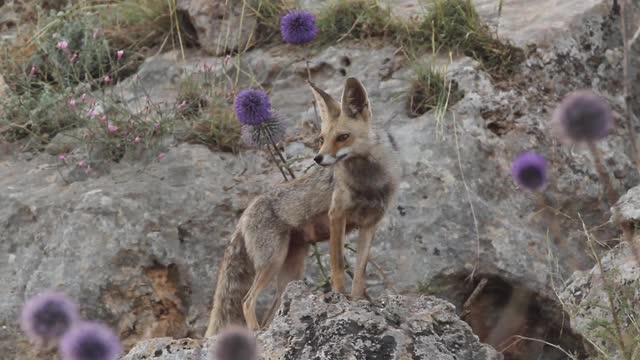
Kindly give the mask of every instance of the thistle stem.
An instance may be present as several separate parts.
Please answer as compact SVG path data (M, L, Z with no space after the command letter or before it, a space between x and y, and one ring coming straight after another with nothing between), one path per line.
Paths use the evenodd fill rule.
M554 209L549 205L544 193L538 192L536 195L538 205L548 227L548 230L554 240L555 244L566 254L570 257L568 260L572 269L579 269L581 267L576 258L568 248L564 236L562 235L559 222L558 217L553 215L550 211L550 209Z
M289 166L288 167L287 163L282 154L278 149L269 130L266 131L266 132L270 142L274 149L274 150L282 162L282 163L284 167L288 172L292 179L296 178L293 172Z
M599 150L594 142L589 142L588 145L594 161L596 169L601 181L602 181L606 191L609 204L609 206L613 206L617 201L619 197L618 193L614 189L610 178L607 172L601 157Z
M587 241L589 245L590 249L592 253L596 259L597 263L600 273L606 292L614 324L616 330L617 338L620 348L624 356L626 356L626 349L622 333L620 322L617 313L615 309L615 305L612 293L613 289L610 285L603 268L600 257L595 250L592 241L591 237L587 232Z
M285 181L288 181L288 179L285 173L279 164L278 160L276 159L270 146L268 145L267 144L267 148L270 155L272 159L278 168L282 175Z
M640 157L638 153L638 146L634 126L631 105L631 88L630 59L629 54L630 50L629 41L629 32L627 14L628 5L626 0L621 0L619 5L621 24L620 22L623 45L623 93L625 104L625 116L627 120L628 133L631 147L632 157L638 171L640 171Z

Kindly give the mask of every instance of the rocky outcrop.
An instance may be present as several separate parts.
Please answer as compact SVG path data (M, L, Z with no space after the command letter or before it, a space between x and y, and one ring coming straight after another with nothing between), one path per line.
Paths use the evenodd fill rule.
M596 265L591 271L576 272L569 280L568 287L559 295L570 317L573 330L583 335L587 340L595 345L593 351L594 357L600 356L603 352L610 358L621 359L626 358L620 350L620 338L612 315L614 310L620 325L620 332L629 352L636 348L639 334L635 319L640 311L640 266L635 259L629 245L622 243L602 257L603 274ZM613 310L610 302L609 295L613 301Z
M610 213L587 149L559 147L549 135L547 125L552 108L568 91L589 86L606 96L616 111L621 114L621 53L617 17L607 0L574 0L562 2L506 1L499 33L526 49L527 59L509 82L495 81L467 56L433 60L448 65L447 75L458 83L465 96L442 116L431 112L411 118L405 109L407 89L413 74L395 48L368 49L358 44L343 43L314 52L278 47L252 50L241 56L240 88L259 84L271 91L274 108L282 115L289 137L284 147L298 172L311 162L317 126L310 94L306 87L307 63L299 60L308 57L313 82L338 97L346 76L357 76L368 88L376 124L389 130L399 144L404 172L396 206L389 212L376 234L367 285L374 298L388 294L423 292L448 298L472 325L480 339L504 351L504 340L515 334L545 340L582 355L583 350L555 297L553 286L576 270L589 270L593 264L584 246L582 225L576 213L602 239L616 238L618 229L603 225ZM15 320L25 298L45 288L63 289L79 300L87 317L110 321L129 347L144 337L198 337L204 333L218 262L237 218L252 197L280 180L264 154L248 151L235 155L210 152L204 147L167 143L162 145L168 156L145 164L126 162L105 164L89 176L47 154L4 156L0 166L0 279L4 285L0 311L0 352L10 358L29 359ZM188 62L180 62L176 52L147 59L136 78L118 83L115 93L125 93L125 102L136 111L143 109L148 95L158 102L175 106L177 80L208 62L218 72L224 60L190 52ZM212 54L245 44L256 22L245 16L240 39L231 31L229 43L218 43L219 30L229 25L237 31L240 1L192 1L179 1L180 9L189 13L203 47ZM535 197L516 188L509 177L511 160L521 152L533 149L543 153L550 162L552 182L546 193L546 211L539 211ZM622 192L639 182L627 153L626 129L620 124L600 147L616 188ZM522 341L516 358L565 359L565 354L539 342ZM386 306L349 303L329 298L355 314L362 311L394 334L401 332L386 320L372 315ZM489 330L499 325L503 314L512 314L524 327L497 335ZM477 1L482 16L494 22L496 1ZM453 311L436 300L424 298L402 306L421 305ZM288 342L270 349L287 349L303 356L310 349ZM312 260L308 261L307 281L317 283L320 273ZM392 336L399 354L406 350L411 339ZM562 237L548 239L550 224L562 230ZM278 319L302 327L304 323L284 314ZM154 340L176 349L185 347L178 341ZM316 311L318 326L326 326L332 321ZM482 282L473 302L463 306ZM328 264L326 246L322 244L322 259ZM186 347L200 347L199 342L188 342ZM397 0L398 9L410 2ZM321 7L323 2L306 2Z
M321 359L420 359L499 360L503 357L489 346L480 343L467 324L458 318L452 305L440 299L425 296L415 297L391 295L380 298L371 303L364 301L353 302L340 295L332 293L322 294L312 291L300 281L289 284L281 306L272 324L266 331L259 333L258 340L262 354L260 359L269 360L296 359L302 360ZM138 344L123 360L139 360L151 358L162 360L208 360L209 347L215 342L215 337L202 342L186 339L181 340L155 339Z
M74 163L65 166L54 156L41 156L30 161L13 160L0 163L0 281L4 284L0 306L0 352L13 359L31 359L44 357L29 357L32 348L17 328L16 322L23 303L33 294L47 288L57 288L77 300L85 318L105 320L116 329L127 347L141 339L162 336L183 337L203 333L202 325L193 326L208 312L214 285L217 262L221 257L229 234L233 231L236 216L251 198L270 182L261 175L266 164L257 156L245 153L246 162L227 154L212 153L204 146L182 145L171 150L163 160L154 160L144 168L125 163L96 168L89 176ZM231 187L237 190L232 195L228 191ZM246 181L250 176L257 184Z

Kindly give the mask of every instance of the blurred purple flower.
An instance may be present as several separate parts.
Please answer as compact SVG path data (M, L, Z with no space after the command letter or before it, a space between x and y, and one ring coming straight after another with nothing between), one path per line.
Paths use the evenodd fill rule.
M76 100L73 99L69 101L69 106L73 108L75 108L77 104L76 105Z
M109 133L114 133L118 131L118 127L117 126L112 124L108 124L107 128Z
M185 108L186 110L187 104L186 100L183 100L178 106L178 111L183 111Z
M315 16L311 13L299 10L294 10L285 15L281 19L281 33L284 42L295 45L301 45L306 44L312 41L317 37L318 33Z
M162 152L158 154L158 160L162 160L166 157L166 153Z
M513 179L519 186L532 191L541 191L547 186L547 163L543 156L542 156L532 151L521 155L513 161L511 170Z
M38 72L38 68L34 65L32 65L30 72L30 76L33 78L37 76Z
M85 161L83 160L79 162L78 163L78 167L83 168L85 165Z
M110 76L108 75L106 75L103 80L105 84L111 84L112 80Z
M138 136L136 136L134 140L135 145L136 144L139 144L141 142L141 138Z
M245 328L232 326L225 329L217 336L210 359L215 360L258 360L258 346L254 333Z
M74 52L70 59L70 63L73 64L75 64L77 61L79 57L79 54L76 52Z
M61 50L65 50L68 49L68 42L63 40L57 43L56 47Z
M21 326L23 330L32 340L43 341L58 340L78 319L78 313L76 304L64 294L55 292L44 292L34 296L27 301L22 311L21 320Z
M123 58L124 54L124 50L118 50L116 53L116 60L119 61Z
M554 133L561 141L572 143L586 142L599 140L607 136L613 125L613 115L609 105L605 99L589 90L578 90L567 95L557 107L553 114L552 121L552 129Z
M269 120L272 116L271 111L271 104L269 96L263 91L256 89L242 90L236 98L235 105L236 114L240 122L247 125L258 125L265 121Z
M101 323L91 322L85 322L72 327L65 335L62 339L59 348L63 360L117 360L121 355L123 350L119 339L111 329Z

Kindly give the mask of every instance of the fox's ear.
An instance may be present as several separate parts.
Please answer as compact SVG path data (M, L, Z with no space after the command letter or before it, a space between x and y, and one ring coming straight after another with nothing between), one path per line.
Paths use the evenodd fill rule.
M340 104L335 101L331 96L324 91L319 88L313 83L310 81L308 81L313 93L315 100L320 112L321 119L323 122L327 121L331 121L339 117L340 113Z
M346 80L342 96L342 112L350 118L357 119L362 119L367 121L371 118L371 113L368 96L366 90L360 81L352 77Z

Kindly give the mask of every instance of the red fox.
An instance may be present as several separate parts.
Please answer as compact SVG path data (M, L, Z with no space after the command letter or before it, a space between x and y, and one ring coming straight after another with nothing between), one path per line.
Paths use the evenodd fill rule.
M365 293L365 271L376 228L394 199L400 171L395 155L397 149L390 134L374 130L372 114L367 93L363 85L356 78L347 78L340 103L313 84L309 83L321 115L321 148L314 160L321 167L314 167L303 176L292 181L282 184L255 198L243 213L224 255L218 274L213 306L205 336L212 336L227 325L246 325L255 331L260 328L255 312L256 302L260 293L276 278L276 296L263 324L267 325L279 306L282 293L290 281L302 279L304 272L304 261L311 243L329 239L332 289L345 294L343 248L345 234L354 229L359 231L356 263L352 285L351 298L362 298Z

